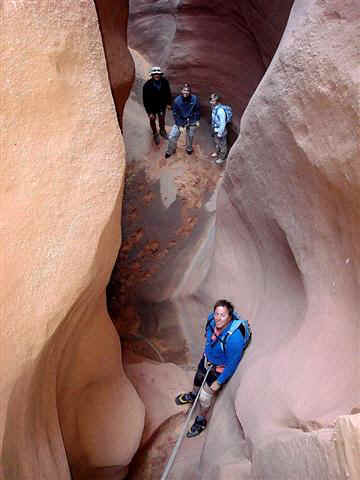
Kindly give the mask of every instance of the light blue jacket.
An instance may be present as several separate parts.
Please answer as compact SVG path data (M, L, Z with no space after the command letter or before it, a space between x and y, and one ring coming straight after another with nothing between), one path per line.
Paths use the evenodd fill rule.
M223 137L227 135L226 122L226 114L221 104L218 104L213 107L212 112L212 127L215 134L219 137Z

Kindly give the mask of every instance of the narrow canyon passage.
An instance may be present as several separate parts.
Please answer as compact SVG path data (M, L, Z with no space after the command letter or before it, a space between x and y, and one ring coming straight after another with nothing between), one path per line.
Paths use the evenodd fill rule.
M249 5L245 8L217 6L192 11L192 6L169 6L160 12L158 7L131 2L128 32L130 50L135 64L135 80L123 117L123 128L127 158L122 223L122 244L107 291L109 312L122 341L124 368L145 403L147 413L142 447L133 462L129 478L159 478L184 420L184 410L174 406L173 399L180 389L189 389L204 341L203 335L207 311L217 298L210 295L194 298L209 272L215 245L216 198L227 165L217 166L209 155L214 151L210 130L210 110L208 99L211 92L216 91L222 95L224 102L232 105L234 117L229 134L230 146L235 142L239 132L240 118L272 58L282 34L292 2L283 5L274 26L270 11L266 12ZM155 145L142 102L142 89L152 66L160 63L171 83L173 98L180 93L182 82L189 81L201 101L201 122L195 138L193 156L185 155L185 139L181 136L176 154L167 159L164 155L167 143L163 138L159 146ZM200 438L183 447L170 478L195 477L199 471L199 462L204 439ZM212 48L205 32L215 27L222 29L220 42L214 55L207 54ZM243 442L242 455L249 449L241 432L241 427L233 413L237 441ZM190 38L183 32L190 29L203 32L203 37ZM173 123L172 115L169 110L166 117L166 126L168 133ZM160 46L161 41L166 43L167 58ZM164 363L162 367L151 367L153 361ZM160 413L156 404L160 401L165 410ZM166 362L182 367L181 372ZM168 379L175 375L179 383ZM161 17L161 32L157 25ZM229 295L223 287L223 297ZM150 378L144 379L144 370Z
M217 298L228 298L253 327L253 343L216 402L207 429L196 438L186 439L168 479L175 480L356 480L360 477L359 278L360 239L359 150L359 6L357 0L244 0L240 2L189 0L2 1L0 5L2 43L0 85L2 105L0 210L2 220L0 234L1 317L0 477L9 480L57 479L62 480L122 479L143 480L160 478L185 418L186 407L176 406L174 396L190 389L194 368L202 352L206 317ZM186 81L200 98L201 117L192 155L187 155L182 135L175 155L165 159L166 140L154 143L142 102L142 87L153 65L162 67L176 96ZM209 133L209 93L217 91L232 108L231 150L224 166L216 165L210 155L214 148ZM166 131L173 125L171 111L166 112Z
M285 135L276 147L270 137L272 119L282 115L277 104L284 95L274 85L269 73L267 84L253 102L260 105L252 109L254 119L237 142L241 117L247 118L246 108L274 55L287 21L292 2L278 2L267 7L251 2L243 2L241 6L219 5L195 6L191 3L155 5L145 2L131 2L128 35L136 70L135 83L124 113L124 131L128 165L124 197L123 242L108 289L109 310L123 343L125 369L138 390L149 412L155 412L156 390L140 386L140 366L134 366L142 355L153 361L170 362L183 368L188 377L180 373L180 385L169 384L165 393L169 373L156 381L169 408L167 420L157 418L157 428L136 457L129 478L159 478L185 417L169 404L186 381L189 390L192 375L203 345L203 330L207 312L218 297L230 298L244 315L256 322L256 332L260 329L254 351L243 361L236 379L227 388L216 407L207 437L184 447L170 478L228 478L229 474L237 478L301 478L305 475L300 465L274 466L274 473L270 473L264 459L279 454L277 442L290 451L303 441L300 432L319 432L324 441L322 447L331 458L335 455L329 429L337 414L349 412L358 400L347 391L347 379L339 389L335 381L326 402L320 393L313 401L293 399L293 373L303 361L303 355L290 361L289 345L299 337L304 321L313 309L304 281L301 263L285 213L279 213L286 195L279 183L288 181L272 155L282 157L292 143ZM177 96L183 81L189 81L202 101L201 127L196 137L194 155L189 159L182 141L175 156L164 159L166 143L163 139L160 146L154 146L143 107L141 92L151 66L158 64L164 69ZM234 110L233 135L234 146L226 166L219 168L211 160L212 143L209 134L209 93L217 91ZM250 457L250 445L269 431L281 431L285 426L300 433L288 442L276 434L263 451ZM290 366L283 371L289 391L283 395L278 394L285 387L275 379L265 393L262 384L285 360ZM239 445L235 454L216 454L219 429L223 446ZM269 183L277 194L269 213L264 199L271 196L265 182ZM315 478L317 469L312 458L314 448L304 454L312 465L308 478ZM309 348L322 371L324 367L315 341ZM300 160L294 178L312 175ZM355 343L348 354L341 354L342 362L350 364ZM324 479L338 468L331 464L323 469ZM266 344L272 345L272 366L269 370ZM214 48L207 32L214 32L219 40ZM279 69L289 50L278 54ZM259 168L256 172L243 155L248 155ZM269 152L255 153L262 142ZM167 130L172 126L171 112L167 113ZM268 165L269 172L261 173L263 159ZM350 367L347 378L353 378L355 370ZM265 396L264 402L257 400L260 390ZM296 202L290 195L288 206L295 206ZM145 423L146 439L152 428ZM346 399L347 407L335 408ZM256 414L249 405L257 405ZM269 310L272 328L268 326ZM314 379L307 377L310 386ZM251 465L251 458L258 460Z
M132 334L139 341L144 332L151 336L157 335L162 358L180 363L190 361L193 354L189 348L190 338L185 339L176 309L171 299L194 293L207 273L214 244L214 228L217 190L227 165L217 166L210 156L214 149L210 128L210 109L208 98L212 91L218 92L225 103L231 104L235 116L229 127L229 147L235 142L239 132L240 118L274 54L286 23L292 1L263 10L261 5L219 6L217 2L206 7L166 2L161 6L145 2L130 2L128 34L130 50L135 64L135 78L132 90L124 112L123 126L127 158L122 224L123 241L108 289L108 308L120 335ZM185 138L181 137L176 155L166 159L164 155L167 143L163 138L159 147L153 143L146 113L142 104L142 89L151 66L158 63L162 65L171 85L173 98L179 94L182 83L188 80L201 101L201 122L195 138L194 153L190 158L185 152ZM226 31L214 52L210 56L211 42L204 33L215 28ZM167 111L166 125L168 133L173 123L172 113ZM203 260L201 269L194 276L195 263L200 255ZM199 31L199 35L190 39L186 31ZM170 338L180 336L181 340L172 342ZM140 348L147 348L145 340Z

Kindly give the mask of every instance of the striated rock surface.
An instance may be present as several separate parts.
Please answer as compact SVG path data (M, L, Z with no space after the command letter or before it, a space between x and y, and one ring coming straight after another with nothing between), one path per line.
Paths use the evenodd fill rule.
M1 228L1 316L0 320L1 354L0 436L3 445L2 460L4 478L11 480L48 478L57 479L123 478L128 464L139 445L144 423L144 405L122 369L120 342L106 311L105 290L120 243L121 192L124 173L124 147L111 94L101 36L94 4L88 1L28 2L6 0L0 4L1 24L1 184L0 188ZM109 35L117 47L116 54L121 67L114 83L118 105L124 105L133 75L132 62L125 44L127 1L113 2L118 13L118 29L110 32L107 24L102 30L105 46ZM101 19L105 4L100 2Z
M238 439L246 438L251 453L248 474L257 479L343 479L345 471L354 479L360 477L356 461L349 455L349 444L356 449L356 420L339 421L339 434L335 433L334 424L338 416L348 414L359 403L359 303L358 299L359 275L359 172L355 160L359 155L358 128L359 124L358 79L359 7L356 3L296 1L278 51L243 116L239 138L232 151L218 197L215 254L209 275L199 296L229 296L252 322L254 331L253 343L214 413L226 423L227 414L223 407L227 396L233 402L244 433ZM204 449L202 479L226 478L217 474L217 464L234 463L241 454L235 452L230 460L217 451L218 431L212 426ZM344 448L336 441L337 435L345 435Z
M185 416L172 402L176 390L188 388L189 376L175 366L162 364L165 358L190 367L202 350L204 317L215 298L228 297L251 322L255 337L236 374L218 399L206 434L185 444L170 478L298 480L358 478L359 414L359 334L358 305L359 267L358 130L359 124L358 79L359 7L355 2L296 0L285 33L273 60L292 2L245 1L235 5L213 1L131 2L129 37L138 71L123 126L129 163L124 246L113 274L120 295L110 284L110 304L119 334L146 339L138 348L160 358L161 364L134 357L135 342L128 342L123 370L119 339L106 311L105 290L120 242L121 193L124 176L124 146L118 125L133 75L132 62L126 48L127 2L35 2L3 1L0 10L3 19L1 59L2 120L1 137L1 270L2 282L0 436L2 440L2 477L10 479L59 478L63 479L126 478L159 478ZM223 172L209 163L210 141L204 121L198 133L193 158L184 157L182 147L168 163L163 161L164 141L158 149L152 145L141 101L141 86L149 66L156 62L165 68L176 92L183 80L191 80L205 107L209 92L217 89L234 108L234 131L241 131Z
M232 103L234 111L234 128L237 129L240 118L265 71L276 49L288 17L293 0L278 0L270 2L245 0L240 2L223 2L216 0L205 2L201 0L174 0L163 2L153 2L149 0L138 0L130 3L129 30L129 45L135 50L142 53L152 64L158 64L166 68L176 93L185 81L190 82L195 90L199 94L203 105L208 107L208 99L211 92L216 91L223 96L225 103Z
M149 2L133 2L130 11L130 44L150 62L164 64L175 87L189 79L205 101L210 90L219 90L241 118L240 136L231 151L216 201L216 225L203 230L195 256L186 267L180 287L168 292L168 301L180 322L190 354L187 361L195 360L202 347L201 325L210 305L219 297L229 297L254 326L254 340L237 373L217 402L207 435L201 459L201 478L208 480L226 478L279 480L298 479L343 479L348 474L354 479L359 476L356 459L350 453L357 441L357 420L347 415L358 405L359 390L358 249L359 224L358 173L355 160L359 154L358 130L359 126L358 78L359 8L355 2L297 0L294 4L283 38L270 65L269 61L281 35L281 27L269 42L264 35L272 31L263 19L285 19L291 3L281 2L264 6L257 2L241 2L241 7L209 2L205 13L202 2L159 2L155 13ZM231 70L227 61L229 48L223 24L231 37ZM165 300L156 291L156 278L151 290L152 299ZM217 31L222 41L212 48Z
M335 439L334 437L339 462L341 466L341 473L344 478L349 478L354 479L358 477L360 470L359 454L360 446L360 414L354 414L352 415L345 415L337 418L335 428Z
M110 83L119 123L122 128L122 118L124 106L128 96L123 94L129 91L132 85L134 78L134 66L130 55L127 50L127 29L129 8L128 1L100 0L95 0L106 61Z
M207 100L211 91L218 90L233 107L234 115L230 136L232 142L239 127L240 116L264 73L280 39L292 2L275 2L266 6L259 2L244 2L234 6L215 1L204 3L200 1L170 2L135 1L130 3L128 39L136 66L136 80L124 114L124 130L128 164L124 208L124 244L119 254L108 291L110 312L120 333L130 329L145 332L152 339L161 336L164 359L181 362L187 359L196 360L202 339L202 330L190 317L200 318L205 314L184 305L179 309L167 303L167 299L195 291L206 275L211 257L215 230L214 226L217 186L224 170L215 165L210 156L214 149L209 133L210 109ZM186 80L191 82L203 105L201 124L194 141L194 154L190 157L184 153L184 139L180 138L177 153L168 159L164 158L166 142L162 139L159 147L154 145L146 114L142 104L142 88L152 64L160 64L169 78L174 96L178 94L180 85ZM169 346L175 334L181 341L185 333L188 348ZM168 131L174 122L169 111L166 118ZM212 30L215 36L208 36ZM217 42L215 32L220 36Z

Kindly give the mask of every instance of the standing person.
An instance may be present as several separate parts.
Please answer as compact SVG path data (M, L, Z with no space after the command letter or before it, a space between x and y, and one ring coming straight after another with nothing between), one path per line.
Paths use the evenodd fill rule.
M160 138L156 124L156 116L158 116L160 135L166 139L168 138L165 128L165 117L167 105L171 106L172 100L169 82L163 75L163 73L160 67L155 66L149 71L151 78L143 85L143 103L149 118L150 126L152 130L155 143L159 146Z
M225 160L228 151L227 138L227 120L226 113L223 106L220 102L219 96L215 93L212 93L209 100L212 110L212 135L214 139L215 145L216 150L211 156L216 159L216 164L222 164Z
M191 87L189 83L185 83L181 91L181 95L177 96L174 101L172 106L172 110L175 124L173 126L169 136L169 141L167 150L165 153L165 158L170 157L176 150L177 142L182 131L185 129L186 135L186 152L190 155L192 154L193 150L192 144L196 128L200 126L200 105L198 96L191 93Z
M201 391L199 396L200 412L190 430L187 434L188 437L193 437L198 435L206 428L207 422L206 417L218 392L234 373L242 357L243 353L251 338L251 330L247 321L240 318L234 311L234 306L228 301L223 299L217 301L214 306L213 312L209 315L205 331L206 340L205 349L194 378L193 388L191 392L179 394L174 401L179 405L192 404L195 400L206 374L207 369L211 366L211 370Z

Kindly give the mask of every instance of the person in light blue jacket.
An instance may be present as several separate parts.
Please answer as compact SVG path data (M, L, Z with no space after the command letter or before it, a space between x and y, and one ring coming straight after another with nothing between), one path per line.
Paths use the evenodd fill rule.
M217 393L222 387L231 377L234 373L241 359L246 345L245 336L240 329L230 332L233 321L236 318L233 305L228 301L223 299L217 301L214 306L213 313L209 315L205 333L206 341L204 352L195 375L193 388L191 392L179 394L174 401L179 405L192 404L195 400L206 374L207 368L211 368L204 385L199 395L200 415L196 416L195 421L187 435L189 437L193 437L198 435L206 428L207 422L206 417L209 411Z
M226 113L220 102L220 97L216 93L212 93L210 97L209 102L211 106L212 110L212 135L214 139L216 151L211 155L214 158L216 158L215 162L220 165L220 164L224 163L228 151L227 138L227 130L226 126L227 124Z

